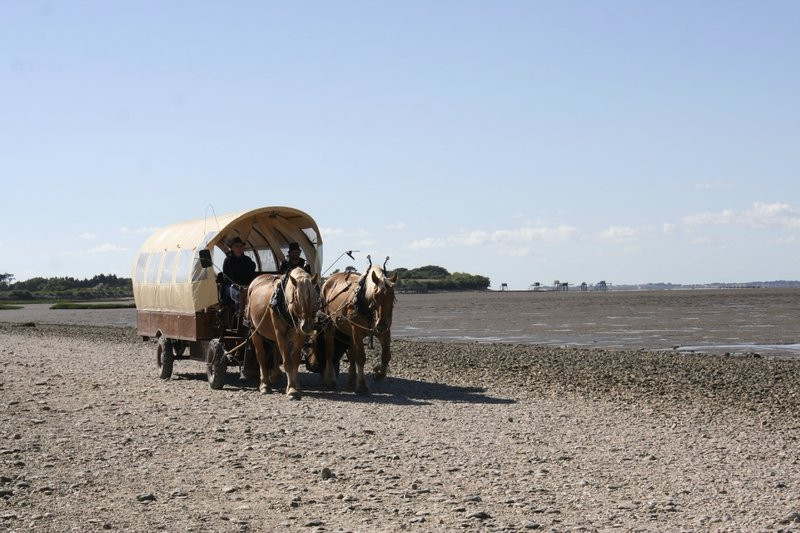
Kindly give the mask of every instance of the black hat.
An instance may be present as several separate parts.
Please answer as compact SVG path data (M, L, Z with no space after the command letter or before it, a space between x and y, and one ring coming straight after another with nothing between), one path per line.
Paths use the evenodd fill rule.
M289 244L289 251L296 250L300 251L300 247L298 243L297 242L293 242Z
M229 247L232 247L237 244L241 244L243 245L245 244L240 237L237 236L232 239L229 244Z

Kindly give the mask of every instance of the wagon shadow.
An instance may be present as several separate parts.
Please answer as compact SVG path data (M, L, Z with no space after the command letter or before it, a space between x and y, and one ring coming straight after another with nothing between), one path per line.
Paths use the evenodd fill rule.
M430 405L432 401L442 401L454 403L485 404L514 404L516 400L509 398L503 398L489 395L485 387L460 386L388 376L382 381L369 381L370 393L365 395L355 394L346 390L347 375L341 375L338 380L339 390L335 392L324 387L318 374L301 372L299 377L303 396L347 403L360 403L406 405ZM236 373L228 372L225 382L226 389L246 391L258 389L259 379L244 379ZM199 372L175 372L174 378L192 381L207 381L206 373ZM276 387L279 391L285 386L285 376Z

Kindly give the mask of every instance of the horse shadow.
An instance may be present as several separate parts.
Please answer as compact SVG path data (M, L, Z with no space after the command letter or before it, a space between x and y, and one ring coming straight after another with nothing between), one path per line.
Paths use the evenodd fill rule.
M321 378L317 377L316 382L304 388L304 393L312 397L316 397L338 402L424 406L436 402L462 403L473 404L514 404L517 400L490 395L485 387L453 385L445 383L432 382L393 376L388 376L381 380L369 382L370 392L366 394L355 394L346 390L347 375L342 375L337 381L339 391L328 390L321 382Z
M517 400L490 395L485 387L452 385L444 383L423 381L393 376L388 376L379 381L369 380L370 392L366 394L355 394L346 390L347 374L341 374L337 380L338 390L334 391L325 387L319 374L302 371L299 376L303 396L347 403L360 403L425 406L435 401L455 403L482 404L514 404ZM258 390L259 379L245 379L237 372L227 371L224 388L234 391ZM207 374L199 372L174 373L176 378L193 381L207 381ZM281 391L287 385L283 375L278 384L273 386L276 391Z

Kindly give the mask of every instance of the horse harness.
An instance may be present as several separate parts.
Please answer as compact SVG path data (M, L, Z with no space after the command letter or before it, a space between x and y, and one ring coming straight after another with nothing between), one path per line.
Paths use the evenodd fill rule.
M272 307L281 319L289 325L297 329L297 321L292 315L289 309L285 294L285 286L288 281L289 271L281 276L272 298L270 302L270 307Z

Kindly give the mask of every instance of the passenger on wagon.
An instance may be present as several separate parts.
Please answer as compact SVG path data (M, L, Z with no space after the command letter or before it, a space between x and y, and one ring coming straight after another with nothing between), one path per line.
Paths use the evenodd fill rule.
M280 274L285 274L293 269L298 267L303 269L310 274L310 267L306 263L305 259L300 257L301 250L299 245L296 241L289 244L288 259L282 262L279 269Z
M310 268L304 259L300 257L301 250L298 242L293 242L289 244L288 258L282 262L279 268L279 272L282 276L281 282L277 286L271 300L270 305L275 308L281 308L284 304L284 291L287 279L288 273L296 268L300 268L310 274Z
M245 289L256 276L256 264L251 258L244 254L245 244L239 237L235 237L229 244L231 250L227 255L223 265L223 271L225 279L226 294L233 300L236 312L239 313L239 293L241 289Z

